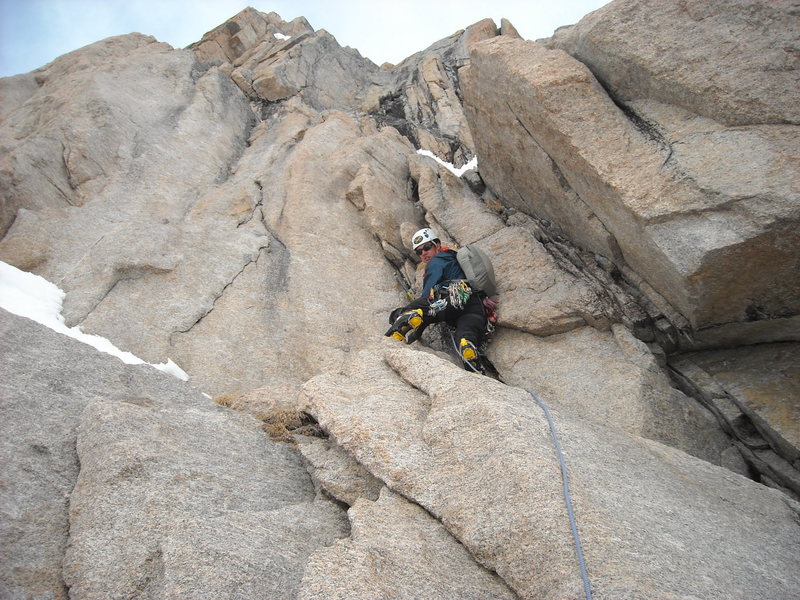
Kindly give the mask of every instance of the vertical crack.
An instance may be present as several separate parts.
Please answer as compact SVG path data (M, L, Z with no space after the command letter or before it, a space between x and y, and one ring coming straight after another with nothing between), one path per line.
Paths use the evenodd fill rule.
M258 199L251 209L250 215L237 224L237 229L251 222L256 217L256 213L261 211L264 202L263 189L263 183L259 180L254 180L254 184L258 191L257 190ZM266 227L263 217L263 213L261 213L260 222Z
M269 248L269 244L258 247L258 252L255 258L248 260L236 274L232 277L230 281L226 283L212 301L211 306L205 311L187 328L175 331L170 334L170 337L176 333L187 333L204 320L214 309L218 300L223 296L228 288L232 286L235 282L252 263L257 263L263 251Z

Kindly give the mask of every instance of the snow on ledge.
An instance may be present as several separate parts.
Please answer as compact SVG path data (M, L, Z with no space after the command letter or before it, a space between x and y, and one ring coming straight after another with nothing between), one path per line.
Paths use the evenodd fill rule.
M277 39L282 40L287 40L291 38L292 37L279 32L277 32L272 35Z
M185 381L189 379L188 375L170 359L160 364L147 363L129 352L120 350L107 339L99 336L83 333L78 326L67 328L62 313L62 304L65 294L62 290L42 277L18 269L0 260L0 307L14 314L28 318L93 347L102 352L115 356L127 364L147 364Z
M458 177L461 177L466 171L477 168L478 161L477 160L477 156L473 157L470 161L461 167L456 169L452 163L445 162L432 152L427 150L420 149L416 151L418 154L432 158L451 172Z

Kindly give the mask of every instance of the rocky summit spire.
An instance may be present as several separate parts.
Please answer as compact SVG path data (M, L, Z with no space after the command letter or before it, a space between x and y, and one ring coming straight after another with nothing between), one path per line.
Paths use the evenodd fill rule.
M477 22L394 65L376 65L302 17L290 21L249 7L182 50L137 33L80 48L29 74L0 79L0 261L0 307L0 404L3 416L0 596L14 598L584 598L791 598L800 590L800 380L797 70L791 68L797 21L792 1L666 2L616 0L545 41L525 41L508 20ZM413 346L383 336L390 313L421 287L421 268L409 237L430 226L447 246L474 244L491 256L497 282L498 320L484 352L490 377L466 371L454 355L447 326L430 326ZM187 383L144 364L130 365L12 312L10 264L57 285L63 325L105 338L151 365L173 360L190 376Z

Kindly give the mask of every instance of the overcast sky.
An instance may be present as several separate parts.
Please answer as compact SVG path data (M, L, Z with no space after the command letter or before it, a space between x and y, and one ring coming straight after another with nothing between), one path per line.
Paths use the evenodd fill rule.
M395 0L388 2L376 0L178 0L0 0L0 77L29 72L68 52L110 36L135 32L151 35L179 49L199 40L204 33L221 24L249 5L263 12L277 12L286 22L303 15L315 29L327 29L341 45L354 47L377 64L394 63L479 20L490 17L499 25L502 17L508 18L525 39L538 39L550 36L557 27L575 23L584 15L606 4L609 0Z

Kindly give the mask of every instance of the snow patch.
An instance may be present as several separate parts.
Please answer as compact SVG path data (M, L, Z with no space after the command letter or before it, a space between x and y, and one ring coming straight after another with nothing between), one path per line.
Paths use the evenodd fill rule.
M416 151L418 154L432 158L438 163L446 168L451 172L458 177L461 177L466 171L477 168L478 163L477 156L473 157L468 163L457 169L452 163L446 162L441 159L432 152L427 150L420 149Z
M147 363L129 352L120 350L107 339L96 335L86 334L77 326L70 328L65 325L65 320L62 314L62 305L65 294L60 288L38 275L23 271L0 260L0 307L14 314L31 319L54 330L91 346L102 352L115 356L127 364L148 364L164 372L186 381L190 378L181 368L170 359L160 364Z

